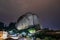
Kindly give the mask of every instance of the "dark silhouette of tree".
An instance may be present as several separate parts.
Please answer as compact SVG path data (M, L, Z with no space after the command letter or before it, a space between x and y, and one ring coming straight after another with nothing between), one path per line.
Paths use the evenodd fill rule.
M6 31L10 34L16 34L18 31L15 26L16 23L15 22L11 22L7 28L6 27ZM13 33L10 32L11 30L12 32Z
M4 23L2 22L0 22L0 31L4 30Z
M11 22L7 28L7 30L17 29L15 27L16 22L15 24L15 22Z

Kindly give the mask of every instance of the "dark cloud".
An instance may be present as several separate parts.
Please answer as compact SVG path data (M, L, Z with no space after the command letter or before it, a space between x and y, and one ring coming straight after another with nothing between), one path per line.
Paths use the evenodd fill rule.
M54 29L55 25L57 29L60 28L60 10L59 12L60 8L60 1L58 0L0 0L0 20L6 22L4 23L9 23L13 21L15 22L18 18L20 16L24 14L24 13L29 11L30 12L36 13L40 18L42 26L44 27L48 26L46 27L50 26L48 27L53 27Z

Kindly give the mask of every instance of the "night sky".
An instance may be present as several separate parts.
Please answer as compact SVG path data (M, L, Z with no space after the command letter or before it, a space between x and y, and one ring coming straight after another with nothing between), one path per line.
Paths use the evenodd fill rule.
M0 21L1 21L8 25L10 22L16 22L18 18L22 15L27 12L31 12L37 14L39 16L40 22L43 28L47 28L48 27L50 29L56 29L54 30L59 29L60 29L60 0L0 0Z

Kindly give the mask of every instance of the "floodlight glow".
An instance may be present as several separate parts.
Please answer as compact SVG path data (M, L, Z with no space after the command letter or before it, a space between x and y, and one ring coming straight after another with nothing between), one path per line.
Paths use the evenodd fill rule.
M20 33L25 36L27 34L24 32Z
M13 39L18 39L20 37L10 37Z
M28 33L28 36L32 36L32 34Z
M9 34L14 34L12 29L10 32L9 30Z
M3 32L3 39L9 38L7 37L8 35L8 33L4 31Z
M35 33L37 31L34 29L29 29L28 31L31 33Z
M13 34L15 35L10 35L12 39L18 39L19 38L17 34Z
M0 39L3 39L3 33L4 32L0 31Z

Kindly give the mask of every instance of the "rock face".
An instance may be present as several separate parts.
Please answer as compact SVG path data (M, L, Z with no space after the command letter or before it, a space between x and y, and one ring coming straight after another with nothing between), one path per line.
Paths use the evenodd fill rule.
M20 17L19 18L17 21L17 22L16 26L18 30L25 29L36 25L40 25L39 22L38 16L34 14L30 13L32 12L27 12L27 13L23 15ZM40 26L36 27L39 28L40 28Z

